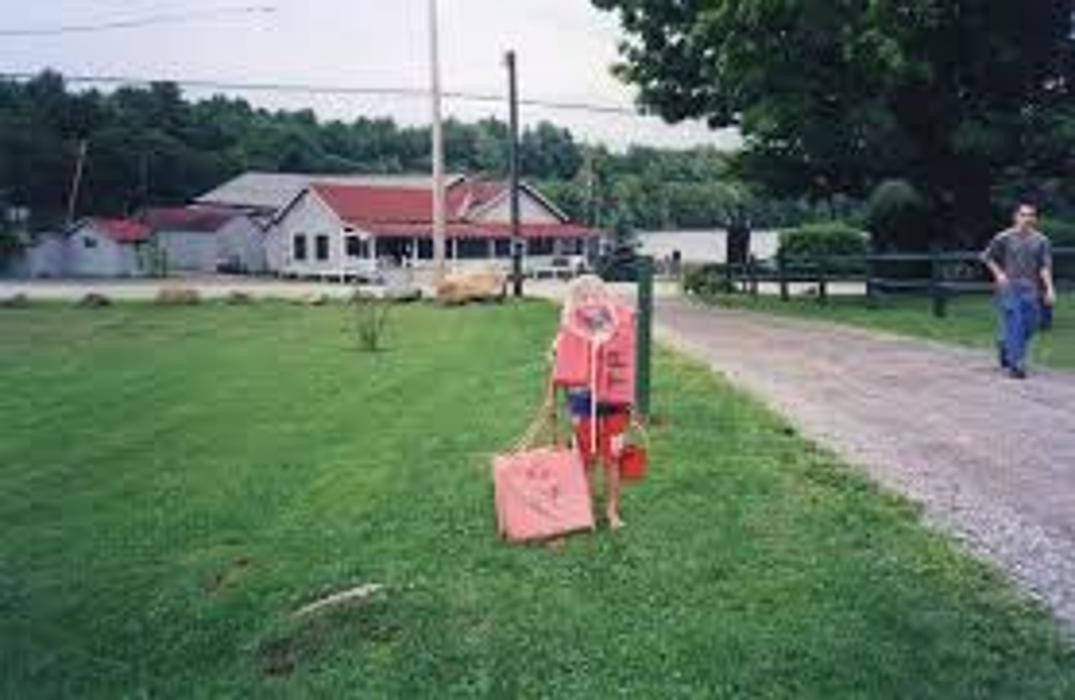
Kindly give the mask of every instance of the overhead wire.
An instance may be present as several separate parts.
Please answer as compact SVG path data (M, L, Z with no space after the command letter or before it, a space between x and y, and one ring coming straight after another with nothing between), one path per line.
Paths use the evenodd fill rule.
M198 79L145 78L109 75L68 75L63 77L69 83L112 85L149 85L155 82L170 82L185 88L239 92L273 92L283 94L314 94L416 98L429 98L429 89L406 87L376 87L326 86L306 84L254 82L245 83ZM193 21L233 14L271 13L276 11L276 5L247 5L177 13L161 14L138 18L88 24L40 28L0 29L0 37L41 36L96 32ZM519 105L562 111L584 112L598 114L628 116L637 118L647 116L628 106L548 99L520 98ZM455 90L441 93L445 99L476 103L501 104L507 99L503 95ZM32 79L36 74L21 72L0 72L0 79L19 80Z
M149 78L111 75L63 75L65 81L76 84L123 85L150 85L154 83L169 82L184 88L236 92L270 92L282 94L337 95L418 98L429 98L430 90L423 88L375 86L335 86L298 83L236 82L200 79ZM646 117L635 109L615 105L533 98L519 98L519 105L564 111L572 111L638 117ZM507 100L506 96L486 93L453 90L443 92L443 98L467 102L501 104ZM0 72L0 79L16 81L34 79L38 74L26 72Z
M6 29L0 28L0 37L20 37L53 36L82 33L92 33L157 25L183 23L230 15L268 14L276 11L276 6L258 5L231 7L189 11L180 13L166 13L130 19L122 19L95 23L63 25L48 27Z

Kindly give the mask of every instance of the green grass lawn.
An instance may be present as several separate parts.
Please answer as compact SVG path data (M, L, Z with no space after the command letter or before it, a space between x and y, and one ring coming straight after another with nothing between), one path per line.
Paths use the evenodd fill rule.
M777 297L751 297L744 295L721 295L708 300L720 306L787 315L800 318L840 323L944 342L993 349L997 333L996 310L991 296L961 296L950 301L947 318L937 319L932 315L930 299L921 297L909 298L889 297L874 308L869 308L864 297L831 297L827 305L820 305L816 299L796 298L784 303ZM1075 368L1075 294L1062 294L1057 303L1054 330L1035 336L1032 348L1032 362L1054 367L1069 369Z
M396 311L387 352L357 353L343 307L308 308L279 304L168 309L132 305L96 310L50 307L0 311L0 683L1 697L569 697L1058 698L1075 696L1075 654L1047 617L986 569L919 525L916 512L803 441L778 418L691 363L662 354L656 369L655 404L665 424L653 434L651 479L625 493L625 531L574 537L561 550L505 545L494 534L489 459L522 431L541 392L542 363L557 314L549 306L535 303L454 310L413 307ZM371 600L296 623L289 613L326 593L369 582L386 586Z

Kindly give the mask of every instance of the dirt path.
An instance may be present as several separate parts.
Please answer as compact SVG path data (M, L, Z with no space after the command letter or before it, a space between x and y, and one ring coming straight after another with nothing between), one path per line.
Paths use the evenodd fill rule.
M354 286L336 283L309 282L238 276L192 276L163 279L102 279L34 280L0 279L0 300L21 294L33 301L77 301L88 293L98 293L113 300L134 301L152 301L162 289L180 288L197 290L202 297L208 299L224 298L233 292L241 292L257 298L296 299L323 295L333 298L348 298L354 291Z
M687 301L670 299L657 301L657 337L703 361L784 413L808 436L869 471L881 483L923 505L928 519L952 532L977 553L996 562L1024 587L1048 605L1059 618L1075 626L1075 374L1036 370L1028 381L1017 382L998 373L989 354L840 327L696 306Z

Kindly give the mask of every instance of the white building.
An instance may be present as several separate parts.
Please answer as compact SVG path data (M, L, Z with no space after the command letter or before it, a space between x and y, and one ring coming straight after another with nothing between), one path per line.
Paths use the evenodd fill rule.
M103 218L88 218L76 224L65 233L64 252L57 257L62 260L62 268L54 276L97 277L140 277L147 273L146 251L151 239L151 229L143 223L127 219ZM47 239L42 245L54 245Z
M41 232L33 236L27 233L16 234L21 247L0 263L0 277L29 278L43 278L59 276L63 274L66 252L66 236L58 232Z
M658 261L674 259L677 252L680 262L690 264L719 263L727 263L727 230L712 230L666 231L638 232L639 254L652 256ZM759 260L774 259L779 248L780 231L751 231L749 253Z
M268 232L266 251L268 269L280 275L302 277L375 278L386 270L401 266L420 267L429 264L433 256L432 225L432 195L427 179L402 185L313 182L277 214ZM454 178L446 189L447 253L452 268L483 267L509 268L511 257L511 236L509 188L501 183ZM554 261L581 260L598 239L598 231L571 223L566 215L534 188L525 185L520 188L520 231L526 245L525 264L530 269L552 266Z
M170 272L189 273L195 272L212 274L218 272L263 273L266 269L264 231L247 215L235 210L201 206L161 208L147 210L141 218L154 232L154 240L163 258L164 267Z
M95 217L84 219L60 232L43 232L33 236L3 271L5 275L26 278L93 277L141 277L148 273L152 231L141 222L125 219Z

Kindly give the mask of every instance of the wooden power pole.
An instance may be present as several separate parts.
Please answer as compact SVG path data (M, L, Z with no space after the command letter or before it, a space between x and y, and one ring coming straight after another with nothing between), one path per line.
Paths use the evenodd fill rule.
M79 145L79 149L77 162L68 201L67 214L67 225L73 224L75 218L78 198L88 149L88 139L81 139Z
M522 260L525 241L521 234L520 209L520 179L518 101L516 71L516 57L514 51L508 50L505 59L509 80L510 138L510 211L512 238L512 267L513 293L516 298L523 297L523 279Z
M441 88L439 56L437 0L429 0L430 48L432 107L432 171L433 250L435 283L439 284L443 279L446 271L445 254L446 244L445 177L443 132L441 106Z

